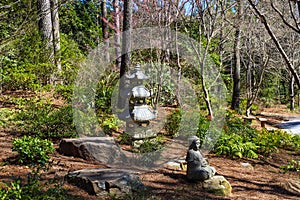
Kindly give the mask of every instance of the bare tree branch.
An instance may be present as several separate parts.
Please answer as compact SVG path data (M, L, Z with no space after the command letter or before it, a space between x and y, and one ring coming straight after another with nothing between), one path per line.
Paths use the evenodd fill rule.
M300 79L298 74L286 53L279 42L269 25L266 18L258 9L252 0L248 0L248 1L257 15L258 15L261 21L265 27L268 33L272 39L276 46L276 47L282 56L287 66L291 72L292 74L295 78L295 80L299 88L300 88Z
M280 17L284 23L286 25L290 28L299 33L300 33L300 30L297 24L296 22L296 25L298 27L295 27L289 23L285 17L284 17L283 13L279 11L277 7L274 5L273 1L271 1L271 5L272 7L275 11ZM294 20L296 21L295 17L293 15Z

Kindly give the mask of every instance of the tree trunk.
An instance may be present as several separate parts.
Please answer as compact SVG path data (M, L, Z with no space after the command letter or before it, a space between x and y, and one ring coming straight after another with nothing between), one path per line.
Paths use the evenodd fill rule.
M120 73L119 92L119 98L118 105L119 109L121 109L125 108L126 104L125 100L122 93L123 91L123 86L125 85L123 76L124 76L129 69L130 67L130 56L131 44L130 46L131 38L131 34L132 14L132 4L133 6L132 0L124 0L124 6L123 25L122 48L121 64Z
M121 68L121 47L120 30L120 13L119 4L119 0L115 0L113 1L113 5L115 12L115 34L114 38L115 42L115 46L116 60L116 68L119 69Z
M252 85L252 79L251 72L252 74L251 70L252 70L250 63L248 63L247 69L246 82L247 98L246 115L247 116L249 116L251 112L251 108L252 104L251 105Z
M51 9L50 0L39 0L37 1L38 17L38 24L39 30L41 34L42 39L45 43L47 49L50 50L50 57L52 60L54 55L53 46L53 34L52 29L53 31L52 24Z
M125 0L124 3L124 9L123 24L123 28L122 47L122 53L121 62L120 77L121 77L129 70L130 66L130 56L131 44L130 46L131 38L131 33L132 15L132 0Z
M241 29L240 25L241 11L241 1L239 0L237 0L237 16L238 20L236 26L234 48L234 64L233 83L233 90L231 108L234 110L238 111L240 106L240 68L241 64L240 57L240 39Z
M294 84L295 80L293 76L291 75L289 88L290 96L290 109L292 112L295 108L295 97Z
M106 61L109 62L110 58L109 52L108 48L109 50L109 42L108 38L109 38L107 22L107 11L106 2L107 2L106 0L102 0L101 6L102 14L102 32L104 45L106 57Z
M57 74L61 73L62 69L61 67L60 52L61 47L60 46L60 39L59 24L58 5L58 0L51 0L51 14L52 24L53 42L54 56L54 60L57 70ZM56 83L57 81L61 83L59 79L55 74L53 77L53 82Z

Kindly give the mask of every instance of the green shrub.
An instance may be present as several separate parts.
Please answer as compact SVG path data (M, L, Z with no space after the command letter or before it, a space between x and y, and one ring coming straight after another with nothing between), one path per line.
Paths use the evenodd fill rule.
M121 144L130 144L131 146L132 142L132 136L125 132L124 132L120 134L118 138L118 142Z
M280 130L270 131L264 129L256 136L258 137L253 138L254 143L258 146L259 146L259 152L263 154L268 155L271 153L279 151L278 150L278 148L293 148L295 144L293 142L293 136L290 134L286 132Z
M232 133L236 134L241 135L245 138L246 138L250 139L255 137L258 135L259 131L254 128L253 128L248 124L243 123L242 119L238 117L235 116L235 112L229 111L226 112L226 117L225 126L223 132L226 134L232 134Z
M9 183L6 182L2 183L3 187L0 187L0 199L3 200L10 200L14 199L19 200L57 200L55 199L63 200L74 199L74 197L70 197L70 195L66 194L66 189L62 188L62 183L55 183L58 181L49 180L45 182L47 183L43 183L39 180L41 179L41 174L35 172L35 174L30 174L29 173L27 182L23 181L19 178Z
M0 199L3 200L15 199L18 200L25 199L29 199L29 198L23 195L22 192L22 188L20 184L20 180L16 180L8 184L9 183L4 183L5 188L0 188Z
M214 150L216 154L222 155L226 155L230 157L237 157L241 158L244 157L257 158L259 153L267 156L274 152L278 152L278 148L288 149L292 149L297 150L300 146L300 136L293 136L286 132L279 130L272 131L268 131L265 129L259 131L242 122L242 120L234 115L234 113L229 111L226 116L226 121L222 136L218 140L215 146Z
M138 152L141 153L149 153L162 149L163 145L162 147L163 141L162 143L163 139L163 138L158 136L154 139L144 139L142 144L138 147Z
M115 87L118 87L117 83L119 75L116 71L108 71L104 72L106 76L102 77L101 78L97 85L95 107L97 111L97 113L102 113L111 114L112 110L111 109L111 104L112 104L111 100L113 92Z
M257 158L258 156L256 152L257 148L259 147L250 141L244 141L242 136L235 134L229 134L231 135L224 134L218 139L214 152L219 155L226 155L234 158L236 157L240 158L244 157L253 158Z
M171 134L169 135L174 135L178 133L179 128L181 120L182 115L182 111L183 110L180 109L172 111L170 115L167 116L167 120L164 127L168 135Z
M30 89L34 89L38 86L35 85L38 83L35 75L24 71L25 70L19 69L11 69L13 70L8 73L3 75L1 82L3 89L7 90Z
M119 126L118 125L119 120L115 117L112 115L105 115L107 116L103 116L103 118L99 119L103 121L100 121L101 126L105 134L111 134L113 130L118 130Z
M73 87L75 86L71 85L67 85L57 84L55 87L55 91L54 89L55 95L58 95L62 97L69 102L71 102L73 93Z
M49 154L53 153L55 149L54 150L53 144L52 142L48 140L44 140L37 138L29 136L24 136L21 138L17 138L13 139L13 145L12 150L18 152L18 160L20 164L33 165L38 165L45 166L49 160L50 159L50 155Z
M77 137L75 126L73 122L73 116L72 107L69 105L58 107L52 104L49 100L44 99L36 99L28 100L27 107L22 110L18 115L16 120L19 120L23 122L21 126L23 134L37 136L41 138L53 139L57 139L69 137Z
M210 120L206 117L200 114L199 123L197 133L197 135L200 140L201 144L203 144L205 137L209 128L210 122Z
M292 141L291 142L294 149L297 150L300 148L300 136L298 135L293 135L292 137Z

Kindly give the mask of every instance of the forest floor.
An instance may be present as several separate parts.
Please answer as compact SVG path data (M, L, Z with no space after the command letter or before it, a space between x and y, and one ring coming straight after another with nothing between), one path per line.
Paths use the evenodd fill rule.
M300 195L289 191L288 187L289 183L300 182L300 172L286 172L279 167L285 165L291 160L300 160L300 151L296 152L281 150L277 153L273 153L269 158L251 159L231 159L210 154L207 157L211 166L215 167L220 175L224 176L230 183L232 187L232 194L227 197L218 197L206 192L202 191L197 183L191 183L186 180L184 171L174 171L163 168L159 170L143 173L139 176L143 183L148 189L147 199L246 199L299 199ZM98 163L92 162L77 158L65 156L56 151L52 156L53 163L50 169L45 173L44 180L50 180L54 178L62 183L64 183L62 187L67 189L67 195L72 196L72 199L98 199L100 198L89 194L83 190L63 181L64 177L68 172L88 168L105 168L105 166ZM26 180L27 175L32 169L14 163L15 152L12 152L12 139L17 135L13 135L10 130L4 129L0 129L0 181L11 181L16 177L20 177ZM260 113L274 113L279 116L300 116L300 115L288 112L285 107L277 107L279 108L265 109ZM270 116L267 119L274 122L270 127L285 120ZM253 125L259 128L259 121L255 121ZM249 163L248 167L243 166L243 163ZM58 142L55 145L58 150ZM110 197L101 197L107 199Z

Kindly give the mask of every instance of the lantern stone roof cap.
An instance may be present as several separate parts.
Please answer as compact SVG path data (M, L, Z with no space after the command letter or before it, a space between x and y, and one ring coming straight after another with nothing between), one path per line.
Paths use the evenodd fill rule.
M126 78L131 79L135 78L141 80L145 80L150 78L145 74L143 73L145 72L141 71L141 69L139 65L135 66L134 70L133 70L124 76L126 76Z
M151 95L148 89L146 88L144 87L146 86L140 85L135 87L132 89L132 95L135 97L141 98L148 97Z

